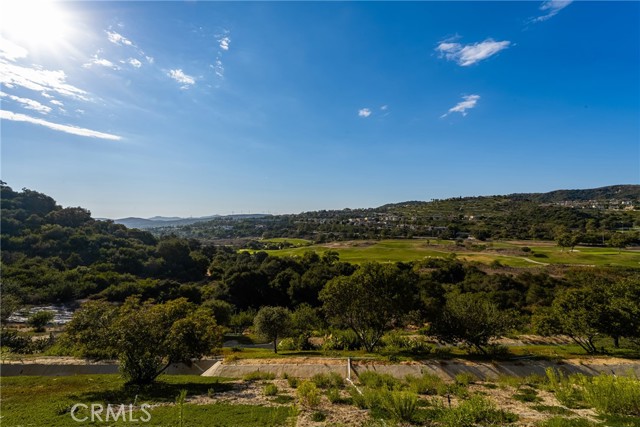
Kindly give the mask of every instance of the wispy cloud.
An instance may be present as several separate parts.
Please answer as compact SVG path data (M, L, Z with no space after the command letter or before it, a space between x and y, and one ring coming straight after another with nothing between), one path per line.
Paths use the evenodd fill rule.
M52 104L57 106L62 107L64 106L64 103L60 101L53 99L55 100L48 101Z
M6 97L19 104L26 109L36 111L42 114L46 114L52 111L51 107L44 105L37 101L31 99L19 97L9 94L0 91L0 97Z
M114 31L110 31L106 30L108 40L112 43L119 45L131 46L135 46L132 41L128 39L120 34Z
M388 105L382 105L380 108L380 110L384 111L388 110Z
M37 68L24 67L6 62L0 60L0 82L10 88L18 86L31 90L43 93L54 92L64 96L81 100L88 101L88 93L85 91L67 83L65 71L59 70L48 70Z
M219 46L222 50L227 51L229 50L231 40L228 36L224 36L218 40L219 44Z
M216 65L211 65L211 68L213 68L216 75L220 77L220 78L224 78L224 67L222 62L221 59L216 59L215 64Z
M186 74L180 69L177 69L168 71L168 76L180 83L184 85L180 88L185 89L190 87L190 86L195 84L195 78Z
M28 50L6 39L0 35L0 58L10 61L16 61L17 59L24 58L28 56Z
M561 10L570 5L574 0L548 0L543 2L539 8L539 10L545 13L544 15L531 19L530 22L542 22L547 20L558 14Z
M3 110L0 110L0 119L21 122L26 122L46 127L55 130L75 135L102 139L118 141L122 139L120 136L115 135L69 125L64 125L25 115Z
M372 111L368 108L363 108L358 111L358 116L364 118L368 118L372 113Z
M465 116L467 115L467 110L471 109L475 107L481 96L473 94L471 95L463 96L463 101L460 102L453 107L449 109L447 113L443 114L440 118L444 118L451 113L457 112Z
M129 64L136 68L140 68L142 65L141 61L138 60L134 58L129 58L128 61Z
M448 41L444 41L439 43L435 50L439 52L441 56L448 60L456 62L459 66L469 66L486 59L507 48L512 43L509 41L495 41L489 38L481 42L464 45L456 42Z

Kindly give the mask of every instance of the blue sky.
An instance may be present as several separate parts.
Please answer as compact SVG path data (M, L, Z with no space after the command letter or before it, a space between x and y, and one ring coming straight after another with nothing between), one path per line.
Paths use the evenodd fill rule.
M531 192L640 183L640 2L355 2L351 3L85 2L32 2L11 0L2 3L0 50L2 179L16 190L25 187L47 193L63 205L88 207L96 217L153 216L191 216L245 212L286 213L320 209L372 207L392 202L461 196Z

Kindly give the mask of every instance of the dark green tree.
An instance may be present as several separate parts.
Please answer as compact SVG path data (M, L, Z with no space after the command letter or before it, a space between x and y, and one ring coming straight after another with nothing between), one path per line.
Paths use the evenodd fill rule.
M339 276L329 281L320 293L320 298L323 303L323 310L332 322L338 326L345 326L353 330L364 347L370 352L375 348L384 332L402 324L405 316L416 307L418 294L417 283L417 277L410 271L402 271L395 265L385 265L377 263L366 263L351 276Z
M37 332L44 332L47 324L51 322L54 318L54 312L44 310L36 312L29 316L27 323Z
M440 314L432 324L430 332L442 341L455 344L463 343L476 349L486 355L486 347L491 339L499 337L511 329L514 323L512 317L507 313L498 309L497 305L491 302L485 295L477 293L464 293L452 292L446 295L446 302Z
M260 336L266 339L273 341L273 345L274 353L277 353L277 340L290 332L291 328L291 312L287 309L283 307L277 307L265 306L258 311L254 319L254 331Z

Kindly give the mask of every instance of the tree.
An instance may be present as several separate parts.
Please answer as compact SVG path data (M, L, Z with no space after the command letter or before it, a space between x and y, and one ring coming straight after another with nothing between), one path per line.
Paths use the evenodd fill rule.
M28 320L28 324L33 327L35 332L45 332L45 326L54 319L54 313L50 311L38 311L29 316Z
M17 310L20 308L21 302L19 298L6 292L0 293L0 322L5 323L10 316Z
M277 353L277 342L278 338L284 336L290 331L291 323L291 314L289 310L283 307L277 307L265 306L259 310L254 319L254 324L255 332L260 336L266 339L273 341L273 345L274 353Z
M63 341L67 342L77 350L82 355L86 357L99 358L114 358L118 356L111 328L118 314L118 307L111 303L104 301L88 301L79 308L74 314L71 320L65 327L65 333L63 336Z
M375 348L384 332L402 323L405 315L415 308L418 294L417 285L417 277L410 271L402 271L395 265L386 265L375 263L366 263L351 276L339 276L329 281L320 293L320 298L323 303L323 310L335 325L348 327L354 331L362 345L370 352Z
M611 236L609 240L609 245L611 246L619 249L619 254L628 244L628 242L626 236L622 233L616 232L611 235Z
M462 342L486 354L485 348L491 339L500 337L512 327L513 320L506 312L502 311L483 294L473 293L463 293L451 292L446 297L446 302L440 314L432 324L430 332L442 341L455 344Z
M543 335L552 335L563 334L568 336L589 354L597 353L597 348L594 341L602 333L601 316L606 305L605 296L595 292L591 288L570 288L555 298L551 307L536 314L532 320L537 332Z
M210 309L198 308L184 298L169 301L163 304L154 304L151 300L141 303L139 299L133 297L126 300L122 306L117 308L110 307L104 303L85 304L74 316L67 333L70 341L75 340L76 349L95 350L103 348L117 355L122 375L128 383L141 384L150 384L173 363L183 363L190 364L193 359L199 359L221 343L221 328L217 326Z

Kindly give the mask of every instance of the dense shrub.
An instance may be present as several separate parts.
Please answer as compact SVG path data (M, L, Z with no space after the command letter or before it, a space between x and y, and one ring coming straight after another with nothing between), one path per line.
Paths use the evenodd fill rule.
M578 383L583 389L583 397L585 402L599 413L603 414L620 415L631 415L640 416L640 380L634 378L601 374L592 378L582 377L578 378Z
M344 383L343 379L337 372L332 372L328 374L319 373L311 377L311 381L316 384L317 387L325 389L328 388L339 388L343 387Z
M254 371L245 375L243 378L246 381L252 381L271 380L275 379L275 375L273 373L262 371Z
M313 408L317 407L320 403L321 396L320 392L314 382L308 381L302 381L298 386L297 390L297 394L300 404L308 407Z
M405 422L411 422L416 412L418 399L416 394L408 392L391 392L385 406L394 419Z
M477 425L490 426L492 425L499 426L515 422L518 418L518 415L497 409L495 405L485 398L479 395L475 395L469 399L461 402L457 407L451 409L445 410L441 418L443 425L447 427L473 427Z
M278 389L276 385L272 383L270 383L265 386L263 391L265 396L273 396L277 395L278 391Z
M334 330L330 335L325 338L322 348L324 350L357 350L361 348L361 344L357 336L353 331L349 330Z
M384 388L388 390L399 389L402 387L402 382L394 377L388 374L380 374L376 372L370 371L366 371L359 374L359 382L364 386L377 389Z

